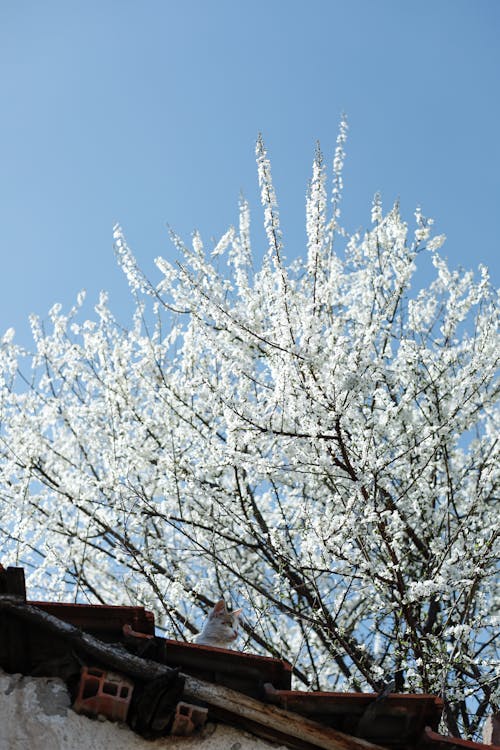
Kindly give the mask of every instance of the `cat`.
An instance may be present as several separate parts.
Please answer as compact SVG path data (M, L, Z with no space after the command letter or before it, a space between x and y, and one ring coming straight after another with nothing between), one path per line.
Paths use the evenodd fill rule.
M235 610L231 612L227 611L224 600L220 599L214 606L210 612L201 632L193 640L198 644L213 646L228 649L234 649L234 643L238 637L239 619L242 609Z

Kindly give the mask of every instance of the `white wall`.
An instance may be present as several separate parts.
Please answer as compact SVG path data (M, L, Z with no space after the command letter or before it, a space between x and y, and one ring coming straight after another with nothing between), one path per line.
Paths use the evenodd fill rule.
M167 737L153 742L145 740L131 731L127 726L93 720L76 714L69 708L70 700L63 682L57 679L25 677L19 674L11 675L0 670L0 750L96 750L156 750L160 748L181 748L187 750L287 750L283 746L279 748L234 728L210 724L205 728L203 736L188 738Z

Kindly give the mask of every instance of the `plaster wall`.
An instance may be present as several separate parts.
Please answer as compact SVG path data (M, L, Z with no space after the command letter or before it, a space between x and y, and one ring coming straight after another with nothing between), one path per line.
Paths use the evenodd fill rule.
M26 677L19 674L8 674L0 670L0 750L33 750L38 748L46 750L105 750L153 750L181 748L185 750L273 750L288 750L283 746L278 747L234 728L221 725L208 724L202 735L190 738L178 738L170 737L148 742L132 732L127 726L105 721L93 720L75 713L70 709L70 699L64 683L59 679Z

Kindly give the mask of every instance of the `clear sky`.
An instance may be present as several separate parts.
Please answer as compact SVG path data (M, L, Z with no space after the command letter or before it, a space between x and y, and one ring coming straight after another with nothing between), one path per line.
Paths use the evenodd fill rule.
M344 223L351 231L369 223L372 194L380 189L386 209L399 197L404 216L411 221L417 203L449 238L443 250L453 266L475 267L484 261L499 284L500 115L500 0L145 0L0 0L0 333L14 325L20 341L27 341L27 317L32 311L44 316L54 301L70 307L80 289L87 289L89 302L95 303L100 289L108 289L113 310L127 323L127 283L115 263L111 239L113 223L119 221L144 269L154 277L153 259L157 254L174 257L166 229L167 222L187 238L196 227L208 241L236 221L239 190L250 199L255 227L260 221L253 143L261 130L271 157L289 258L304 250L304 195L317 138L330 161L341 111L347 112L350 127L345 174Z

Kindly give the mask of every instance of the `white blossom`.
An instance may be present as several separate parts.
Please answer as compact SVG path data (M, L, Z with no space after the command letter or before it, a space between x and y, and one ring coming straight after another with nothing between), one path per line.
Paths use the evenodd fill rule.
M114 230L115 251L138 306L128 329L115 319L103 291L89 319L83 313L84 293L69 312L54 304L46 324L32 316L33 352L17 347L11 328L1 337L0 351L0 560L25 566L31 597L91 600L97 595L110 603L143 603L155 611L160 628L173 637L188 637L206 606L223 595L245 610L249 647L290 659L297 679L313 688L380 690L389 674L401 689L443 694L457 722L464 704L471 715L482 702L493 707L498 594L493 582L498 556L499 443L497 297L482 266L478 275L454 270L438 253L444 236L432 237L432 222L416 210L416 230L409 228L397 204L384 216L380 196L374 198L370 229L348 236L338 225L346 129L344 121L337 144L330 197L323 159L318 146L306 202L306 256L287 265L269 159L260 137L256 152L268 250L259 269L253 265L248 202L241 198L237 222L208 253L198 231L188 244L171 231L177 259L156 259L160 279L152 284L140 269L118 224ZM411 291L420 248L432 249L435 277L425 290ZM478 732L478 719L473 717L468 732Z

